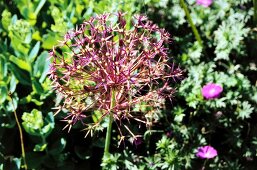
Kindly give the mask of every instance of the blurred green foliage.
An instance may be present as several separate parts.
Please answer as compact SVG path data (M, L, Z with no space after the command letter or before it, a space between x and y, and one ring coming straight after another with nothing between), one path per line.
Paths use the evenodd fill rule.
M111 169L200 169L204 161L195 157L197 147L208 144L214 146L218 151L218 157L207 162L205 169L254 169L257 165L257 128L256 124L257 100L257 68L256 64L257 30L256 25L253 21L254 10L252 0L215 0L211 6L207 8L196 4L194 0L186 0L192 19L198 30L203 41L203 47L197 43L178 0L171 1L165 0L144 0L140 1L132 0L113 1L107 0L71 0L67 1L57 0L1 0L0 6L0 129L0 169L23 169L23 162L21 158L20 140L13 112L16 110L23 128L26 157L29 169L99 169L104 145L104 129L107 125L101 125L91 138L84 138L85 133L81 132L83 125L73 127L70 133L61 130L66 126L65 122L60 121L68 111L62 110L60 114L54 117L52 111L62 102L61 98L52 91L51 82L47 77L50 61L48 57L48 51L62 39L65 33L96 14L121 11L126 12L126 19L130 20L133 14L138 13L145 14L158 25L170 32L174 39L170 46L171 54L175 63L180 63L180 67L185 68L185 78L177 88L177 92L171 104L167 101L165 110L159 110L142 104L132 110L136 112L154 112L149 119L153 119L154 123L150 129L131 121L129 126L143 137L139 145L131 144L127 138L124 144L114 127L111 151L113 155L103 160L102 164ZM213 100L205 100L201 93L201 87L210 81L222 85L224 90L220 98ZM99 119L98 111L92 111L92 121Z

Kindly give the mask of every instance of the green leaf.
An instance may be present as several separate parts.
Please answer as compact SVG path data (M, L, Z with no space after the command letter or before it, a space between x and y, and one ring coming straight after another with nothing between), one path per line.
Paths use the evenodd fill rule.
M224 21L220 24L218 29L214 32L214 43L216 46L215 50L216 58L213 60L221 60L219 59L229 60L229 56L230 52L234 49L236 50L243 51L240 44L244 37L247 37L247 35L250 30L249 28L244 28L245 26L245 24L239 20L238 21L236 14L235 16L231 15L229 19Z
M9 112L14 112L14 110L16 110L18 106L18 103L19 99L16 92L12 94L12 100L8 100L8 102L6 106L6 111Z
M20 170L21 168L21 160L19 158L15 158L11 160L10 167L11 170Z
M13 73L11 76L11 79L9 84L10 86L9 91L12 93L14 93L15 90L17 85L17 81Z
M28 73L18 68L15 64L12 63L8 65L8 69L9 67L10 69L15 76L21 84L30 86L31 85L31 81Z
M67 143L65 139L66 138L60 138L59 140L55 141L51 147L50 146L49 153L51 153L53 155L57 155L61 153L65 148Z
M36 144L33 150L33 151L37 151L41 152L45 150L47 148L47 144L45 143L41 143L43 144Z
M32 96L30 93L28 96L27 94L27 96L20 99L19 104L23 104L21 105L31 102Z
M63 10L61 10L55 6L50 6L51 15L54 20L54 24L51 24L51 30L55 32L55 33L59 33L63 34L68 30L67 26L68 27L67 23L65 23L65 19L64 21L65 16L63 12Z
M28 20L31 25L34 25L36 22L36 14L34 13L35 3L33 3L29 0L28 1L26 0L27 1L21 0L15 0L15 2L20 12L25 19Z
M183 117L185 116L184 112L185 110L180 107L174 107L174 111L173 111L175 115L174 120L176 122L181 123L183 121Z
M49 112L45 118L45 124L47 125L42 128L42 133L44 136L45 137L46 137L51 133L54 128L55 125L53 113L51 112Z
M185 114L181 114L179 115L175 115L174 121L179 123L182 122L183 118L184 118Z
M74 150L76 154L80 159L85 160L90 158L92 154L90 149L83 147L77 146L76 145Z
M48 124L42 128L42 134L46 137L50 134L54 127L50 124Z
M46 1L47 0L40 0L38 5L34 13L36 15L36 17L44 5Z
M6 86L0 86L0 104L3 104L4 103L6 99L8 94L8 90Z
M9 57L9 60L15 64L20 68L29 72L31 72L31 67L29 63L18 58L12 55Z
M44 93L44 90L40 83L38 82L39 81L34 78L32 78L32 85L33 91L37 93L37 94L41 94Z
M50 65L50 61L48 59L49 55L48 52L45 51L41 53L37 59L34 65L33 70L33 74L34 76L39 78L39 82L42 83L45 79L49 70Z
M39 51L40 47L40 42L37 42L35 46L33 48L29 54L28 58L31 63L33 62L37 55Z
M3 28L6 30L8 30L8 27L11 23L11 13L7 10L5 9L2 13L2 20L1 20Z
M22 116L22 120L23 120L22 124L26 132L30 134L30 135L41 136L42 134L41 130L44 124L42 114L41 112L35 109L33 109L31 113L24 112Z
M7 64L5 60L4 61L4 57L2 54L0 57L0 73L1 77L0 75L0 81L4 79L3 78L7 76Z
M236 111L236 113L238 116L239 119L240 117L243 121L245 118L250 118L250 114L253 112L254 108L250 105L248 101L244 101L243 103L242 101L241 107L238 107Z
M14 17L11 18L11 24L15 24L18 19L17 15L16 14L12 16Z
M55 124L54 117L54 116L52 112L49 112L46 117L45 120L47 123L51 124L52 128L54 127L54 122Z
M52 32L48 32L50 33L43 35L42 43L43 41L42 47L45 49L52 49L54 45L58 44L57 43L57 40L59 40L62 38L58 36L57 33Z
M96 110L95 109L92 115L92 118L94 122L94 123L98 122L101 117L102 113L100 112L102 111Z
M34 99L32 97L31 102L32 102L36 104L38 106L40 106L44 104L44 102L42 101L38 101L40 100Z
M121 156L121 154L120 153L117 153L113 154L104 154L104 155L101 166L106 167L103 169L117 170L118 168L118 161Z

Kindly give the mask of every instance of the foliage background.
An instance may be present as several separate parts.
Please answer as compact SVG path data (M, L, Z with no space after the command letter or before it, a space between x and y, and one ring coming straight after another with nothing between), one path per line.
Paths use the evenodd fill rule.
M23 129L26 158L29 169L100 169L104 143L106 125L91 137L85 138L81 126L73 127L70 133L61 130L66 124L61 121L67 110L54 117L52 108L57 107L61 100L51 89L51 81L46 77L49 68L48 51L61 40L65 33L93 15L108 12L125 11L128 21L134 13L141 13L146 15L158 25L169 31L173 37L173 41L170 47L171 55L185 72L185 79L179 83L172 103L166 102L165 110L155 110L155 122L150 130L131 121L131 126L137 134L141 134L142 138L136 145L131 143L127 140L125 144L118 147L119 136L114 127L111 150L112 156L103 162L111 169L200 169L205 161L195 157L196 150L200 146L210 144L218 150L218 156L206 163L206 169L254 169L257 165L257 127L256 123L257 83L256 53L257 43L257 22L254 22L254 9L252 0L214 0L213 4L207 8L197 5L194 0L186 0L191 17L199 32L203 42L203 47L196 41L179 0L146 0L142 1L130 0L117 1L99 0L70 0L66 1L58 0L0 0L0 7L1 20L0 27L0 151L0 169L24 169L21 154L19 133L13 112L16 110ZM201 96L201 87L209 82L214 82L222 85L224 90L220 99L206 100ZM145 112L152 110L141 105L134 109L139 112ZM93 114L97 120L97 110Z

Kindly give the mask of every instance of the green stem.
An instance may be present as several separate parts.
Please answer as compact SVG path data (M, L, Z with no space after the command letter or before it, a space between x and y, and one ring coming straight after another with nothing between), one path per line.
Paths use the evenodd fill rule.
M17 124L20 136L21 145L22 157L24 165L24 169L26 170L28 169L26 161L25 151L24 146L23 135L21 125L20 125L16 111L13 100L11 96L12 95L9 95L11 99L12 107L13 105L15 119Z
M41 137L43 144L47 144L45 136L41 136ZM48 154L48 147L46 147L45 149L47 156Z
M107 129L106 136L105 145L104 152L104 156L108 156L109 154L109 150L111 138L112 125L113 121L113 114L112 109L115 105L116 104L115 101L115 90L113 89L111 89L111 98L109 118L109 123Z
M257 0L253 0L254 10L254 23L256 27L257 25Z
M201 170L205 170L206 162L207 164L208 159L205 159L204 163L201 169Z
M188 9L186 3L185 5L185 1L184 0L180 0L180 3L182 7L183 8L189 23L191 27L195 37L198 42L201 46L203 46L202 41L202 40L196 27L193 22Z

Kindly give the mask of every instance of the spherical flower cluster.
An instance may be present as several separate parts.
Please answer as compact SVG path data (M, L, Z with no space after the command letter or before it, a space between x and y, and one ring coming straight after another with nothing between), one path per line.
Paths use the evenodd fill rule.
M217 150L215 149L211 146L201 146L203 147L199 147L197 152L196 155L198 157L204 159L208 159L213 158L217 156Z
M201 5L205 7L209 7L213 2L213 0L196 0L196 4Z
M92 110L99 110L102 114L101 120L112 112L115 121L121 121L125 119L133 118L139 121L145 122L139 118L135 118L131 112L131 108L142 102L152 105L167 97L170 98L174 92L174 89L170 87L171 81L181 77L182 72L179 68L175 68L173 64L168 62L169 58L167 54L167 48L163 45L170 42L170 37L169 33L155 25L144 16L136 15L133 19L131 30L124 18L124 14L119 13L115 14L106 14L95 16L86 21L73 31L69 31L65 36L63 41L50 52L52 63L50 67L50 77L53 81L53 86L55 90L63 96L64 101L63 105L59 107L57 113L63 108L69 110L70 112L65 119L67 121L69 129L77 122L91 116L85 111Z
M209 83L205 85L204 85L201 91L202 91L202 96L203 94L204 98L209 99L214 99L219 97L223 90L222 86L221 86L218 84L213 83Z

